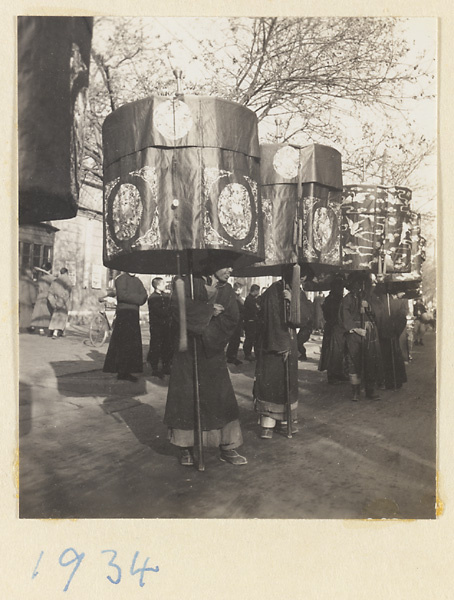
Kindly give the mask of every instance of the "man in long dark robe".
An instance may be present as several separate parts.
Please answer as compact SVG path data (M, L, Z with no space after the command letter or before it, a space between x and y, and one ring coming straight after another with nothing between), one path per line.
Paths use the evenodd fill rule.
M147 293L140 279L129 273L122 273L115 280L117 302L115 322L103 369L104 372L117 373L117 379L136 382L137 378L131 373L141 373L143 369L142 340L139 319L139 307L147 301Z
M255 360L251 351L255 350L257 334L257 323L259 307L258 300L260 292L260 287L256 284L252 284L249 293L244 302L244 314L243 314L245 338L243 345L243 349L246 360L251 361Z
M346 336L347 356L350 381L352 385L352 400L357 402L360 398L361 381L363 381L367 398L379 401L380 397L376 390L377 381L381 380L382 375L381 368L381 355L377 329L370 299L371 289L371 280L360 273L354 273L350 279L348 286L350 292L343 298L340 308L340 322L344 329Z
M339 310L343 296L344 282L341 278L333 280L330 293L326 298L322 306L323 313L325 321L323 339L320 360L318 368L321 371L327 370L327 375L328 383L334 385L350 380L346 374L345 362L345 333L343 328L339 321Z
M244 302L243 298L241 296L242 285L236 281L233 288L235 293L239 314L239 319L235 329L230 339L226 352L227 362L236 366L242 365L242 361L237 357L243 331L243 324Z
M207 285L203 278L194 278L194 301L189 298L189 282L185 280L186 300L186 314L188 338L188 350L183 352L176 351L172 362L164 421L168 427L170 442L180 448L180 464L190 466L194 464L193 450L194 442L194 398L193 394L194 370L193 339L196 339L203 446L220 447L220 459L235 465L247 464L246 458L238 454L236 450L243 442L239 419L239 410L226 362L225 348L239 320L237 301L232 286L227 282L232 270L228 268L215 271L212 285ZM173 293L171 307L173 316L178 322L179 316L177 296Z
M300 326L297 335L297 345L299 354L298 361L307 361L307 352L304 344L309 340L314 327L314 316L315 314L313 302L308 298L303 286L312 278L305 273L303 273L301 279L300 299L301 315Z
M280 433L287 435L286 391L286 366L284 362L288 361L289 385L289 393L292 417L292 421L296 421L298 401L298 350L296 330L296 325L289 323L286 315L285 304L291 300L291 271L284 273L283 279L272 284L263 294L260 299L260 306L257 346L257 361L253 394L255 409L260 415L261 432L259 436L263 439L271 439L275 429ZM292 432L296 433L297 429L292 423Z
M380 300L382 304L381 316L377 323L383 365L384 377L384 386L388 389L399 389L407 380L404 359L401 350L399 340L402 333L406 328L406 301L387 293L382 285L378 285L375 294Z
M162 374L166 375L170 374L170 365L172 354L171 323L170 302L170 295L165 292L165 282L163 278L159 277L155 277L152 281L153 292L148 299L149 324L150 334L150 344L147 359L152 369L152 376L160 376L159 367L159 362L162 361Z
M413 340L415 346L419 345L422 346L424 334L426 330L426 324L423 318L427 310L424 304L420 298L415 302L413 310L414 322Z

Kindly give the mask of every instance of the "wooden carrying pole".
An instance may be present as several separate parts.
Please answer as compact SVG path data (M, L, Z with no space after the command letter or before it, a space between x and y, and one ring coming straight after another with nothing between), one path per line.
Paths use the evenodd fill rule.
M397 389L397 379L396 377L395 358L393 341L393 337L390 338L391 352L391 357L393 373L394 389ZM391 317L390 296L389 292L387 292L387 297L388 315L392 325Z
M366 331L366 335L361 336L361 369L360 378L363 385L365 388L366 384L365 363L365 347L367 334L367 329ZM363 305L363 301L365 298L364 288L365 286L364 279L361 284L361 289L359 294L360 302L360 321L361 329L366 329L365 315L365 309Z
M292 416L291 405L289 371L289 364L290 352L285 354L284 355L284 361L285 383L285 403L287 423L287 436L289 439L292 438Z
M300 321L300 296L299 292L300 280L300 265L294 264L292 271L292 301L284 300L284 321L286 324L290 323L297 325ZM290 379L289 364L291 348L289 352L283 354L284 374L284 393L285 411L287 423L287 437L292 439L292 415L290 389ZM286 288L285 280L283 281L284 291Z
M186 307L184 282L181 278L181 268L180 255L178 252L177 257L177 265L178 277L175 281L175 290L178 301L179 317L179 352L184 352L188 350L187 330Z
M198 471L204 471L205 469L204 463L202 430L200 398L198 361L197 340L195 336L192 336L193 364L193 387L194 409L194 448L197 448L197 459L196 464ZM190 299L194 301L194 287L192 250L187 250L188 260L188 272L190 292Z

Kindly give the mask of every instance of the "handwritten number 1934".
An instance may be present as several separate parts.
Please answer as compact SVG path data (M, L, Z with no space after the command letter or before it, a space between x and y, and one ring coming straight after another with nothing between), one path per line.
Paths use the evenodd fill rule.
M70 586L72 579L81 565L85 557L85 552L79 553L73 548L69 547L63 551L58 560L60 565L64 567L74 566L70 574L63 591L66 592ZM142 567L135 567L138 559L139 552L135 552L130 569L130 573L132 576L140 574L139 582L140 588L145 585L144 578L145 572L159 572L159 567L148 567L149 558L147 557L144 562ZM122 569L116 562L117 554L116 550L109 549L101 551L101 554L111 553L112 555L107 565L116 570L116 579L108 575L106 577L109 582L116 585L119 584L122 578ZM42 550L37 562L32 575L33 580L39 575L38 567L44 554Z

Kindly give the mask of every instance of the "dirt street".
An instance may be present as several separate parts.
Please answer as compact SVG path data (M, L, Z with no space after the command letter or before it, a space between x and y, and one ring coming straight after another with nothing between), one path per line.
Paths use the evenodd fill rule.
M436 424L435 332L427 332L424 346L414 348L412 361L407 367L408 383L399 391L383 391L381 401L351 402L349 385L328 386L325 374L317 370L321 338L313 337L307 345L309 361L299 363L299 432L290 440L275 434L273 440L261 440L251 400L255 363L246 363L229 369L240 407L244 442L240 452L248 458L248 465L237 467L221 462L215 449L206 450L206 471L201 473L190 467L180 467L177 450L168 443L163 419L168 381L152 377L148 364L138 383L118 381L115 376L101 373L107 344L97 350L87 343L85 330L71 329L65 338L56 341L35 335L20 335L19 431L20 455L20 517L25 518L412 518L435 518ZM149 339L144 330L144 357Z

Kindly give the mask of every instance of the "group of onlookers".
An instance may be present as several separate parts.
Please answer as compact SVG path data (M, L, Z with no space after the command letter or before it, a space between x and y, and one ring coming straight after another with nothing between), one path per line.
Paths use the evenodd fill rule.
M68 271L65 267L61 268L58 277L54 277L51 272L51 264L47 262L40 268L35 267L35 277L32 269L28 267L23 267L19 279L19 331L33 333L38 332L41 336L48 335L55 339L62 336L67 324L72 288Z

